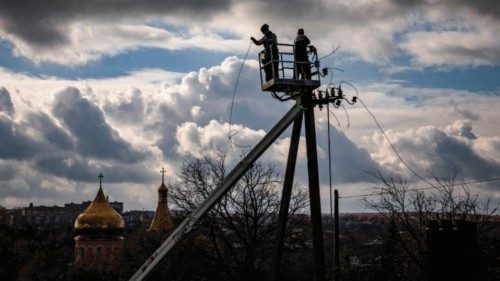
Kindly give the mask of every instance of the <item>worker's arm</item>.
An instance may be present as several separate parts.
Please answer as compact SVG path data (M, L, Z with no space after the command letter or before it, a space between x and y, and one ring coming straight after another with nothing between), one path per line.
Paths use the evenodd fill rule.
M261 45L265 42L266 38L265 36L259 40L257 40L253 37L251 37L251 39L255 45Z

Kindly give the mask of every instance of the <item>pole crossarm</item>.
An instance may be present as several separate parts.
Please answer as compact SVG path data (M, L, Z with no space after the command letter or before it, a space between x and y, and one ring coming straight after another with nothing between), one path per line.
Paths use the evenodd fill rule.
M295 104L284 116L268 133L233 169L224 179L214 191L182 222L162 244L150 257L130 279L130 281L136 281L143 280L155 267L159 262L185 234L189 232L197 221L215 205L244 174L289 126L293 122L298 118L302 116L304 108L301 104Z

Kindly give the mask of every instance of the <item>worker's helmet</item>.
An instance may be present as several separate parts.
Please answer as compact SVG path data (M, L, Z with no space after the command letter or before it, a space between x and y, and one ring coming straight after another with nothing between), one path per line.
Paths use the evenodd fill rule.
M261 32L265 33L265 32L269 31L269 25L267 24L263 24L261 27Z
M299 28L297 34L300 35L304 35L304 29L300 28L300 30Z

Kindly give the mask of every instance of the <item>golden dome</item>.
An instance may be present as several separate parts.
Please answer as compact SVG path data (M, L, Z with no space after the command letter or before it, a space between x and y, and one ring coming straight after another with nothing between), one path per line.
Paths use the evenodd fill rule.
M100 187L98 192L94 199L87 209L77 217L74 226L75 230L111 230L124 229L125 224L124 220L120 214L113 209L105 197L101 187Z
M168 190L164 183L162 178L162 183L158 190L158 205L152 221L150 227L147 231L153 231L153 230L157 231L161 230L162 231L170 231L173 227L172 219L171 216L170 211L168 207L167 200L167 196Z

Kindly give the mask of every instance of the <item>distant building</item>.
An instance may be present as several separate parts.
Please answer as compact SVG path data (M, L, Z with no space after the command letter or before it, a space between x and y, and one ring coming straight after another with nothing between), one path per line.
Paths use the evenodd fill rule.
M112 207L104 195L102 188L102 174L100 174L100 184L98 192L94 199L85 211L78 216L74 224L74 228L77 235L74 239L75 241L75 264L78 266L94 268L113 269L122 251L123 243L123 233L125 226L124 218L115 210Z
M9 219L8 224L14 228L19 228L28 226L43 227L48 227L52 228L55 226L72 226L77 216L85 210L86 210L91 203L91 201L85 201L80 204L76 203L68 203L63 206L34 206L32 202L28 207L24 207L12 210L9 211ZM110 202L111 207L121 215L123 212L123 202L113 201L115 202Z
M168 203L167 198L168 194L168 190L164 183L164 176L165 170L163 167L161 171L162 173L162 182L158 190L158 203L155 214L148 231L162 231L169 232L173 227L173 225L170 211L168 207Z
M126 212L122 215L124 219L127 226L128 227L131 225L136 225L148 223L149 224L152 220L154 216L155 212L153 211L136 210L132 210Z

